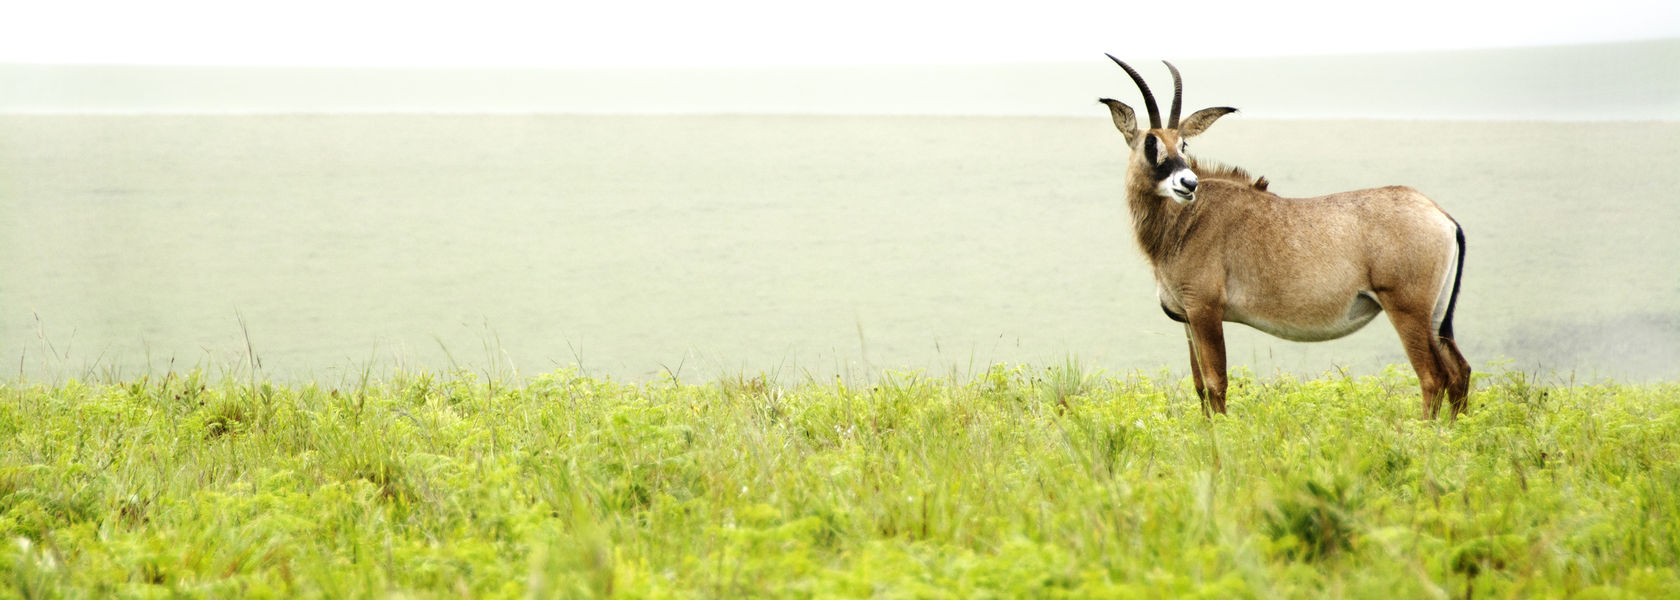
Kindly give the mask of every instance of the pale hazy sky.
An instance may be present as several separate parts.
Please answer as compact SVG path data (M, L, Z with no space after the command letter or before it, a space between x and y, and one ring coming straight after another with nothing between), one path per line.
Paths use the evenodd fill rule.
M1488 2L1461 0L1237 0L1134 2L1110 0L1044 0L1006 3L882 0L813 3L778 0L720 0L575 1L493 0L445 3L397 0L310 0L255 2L220 0L10 0L0 14L0 63L344 66L533 67L710 66L928 64L1088 59L1100 53L1180 58L1278 55L1523 46L1680 37L1680 0L1624 0Z

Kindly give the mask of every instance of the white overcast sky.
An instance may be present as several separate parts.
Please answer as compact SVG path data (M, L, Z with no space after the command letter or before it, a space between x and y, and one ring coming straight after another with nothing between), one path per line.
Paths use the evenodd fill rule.
M645 67L922 64L1085 60L1102 53L1175 58L1313 54L1544 45L1680 37L1680 0L1590 0L1498 2L1459 0L1239 0L1124 2L1113 0L1043 0L1014 2L870 0L807 2L779 0L588 0L584 1L484 0L448 3L395 0L300 0L281 2L222 0L6 0L0 7L0 63L89 64L475 67Z

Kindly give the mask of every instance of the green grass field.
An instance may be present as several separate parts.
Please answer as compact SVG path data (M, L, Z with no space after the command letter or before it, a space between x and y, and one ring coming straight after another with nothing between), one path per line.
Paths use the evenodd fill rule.
M1479 373L1470 414L1454 423L1421 421L1410 372L1396 367L1375 378L1233 378L1231 415L1204 420L1186 380L1144 375L1089 374L1072 361L1058 367L994 367L972 381L889 373L871 385L818 381L787 387L744 376L698 386L665 379L637 386L561 371L509 382L470 374L403 374L340 385L281 385L246 375L175 374L104 383L6 383L0 388L0 597L878 597L882 598L1677 597L1680 577L1680 385L1554 385L1517 372Z

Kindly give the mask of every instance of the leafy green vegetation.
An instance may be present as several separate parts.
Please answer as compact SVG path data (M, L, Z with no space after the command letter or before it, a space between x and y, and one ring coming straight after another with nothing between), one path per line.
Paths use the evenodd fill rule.
M1676 597L1680 573L1680 385L1552 385L1512 371L1478 378L1469 414L1455 423L1422 421L1409 370L1394 368L1375 378L1233 378L1231 415L1204 420L1185 380L1087 373L1071 361L1048 369L997 366L966 383L916 374L887 374L872 385L809 382L787 388L764 378L734 377L699 386L666 379L633 386L564 370L514 382L463 374L408 373L341 386L287 385L199 371L101 383L3 384L0 400L0 595L24 597L699 597L1068 598L1245 597Z

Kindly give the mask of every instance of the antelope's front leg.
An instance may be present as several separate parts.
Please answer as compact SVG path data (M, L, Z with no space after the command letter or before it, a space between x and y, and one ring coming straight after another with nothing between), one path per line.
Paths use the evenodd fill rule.
M1227 385L1225 347L1223 337L1223 308L1189 310L1187 328L1191 337L1192 357L1192 369L1196 371L1198 392L1203 397L1203 413L1209 416L1213 413L1225 414Z
M1190 375L1205 416L1209 414L1207 392L1202 377L1193 330L1188 323L1185 323L1185 330L1190 359Z

